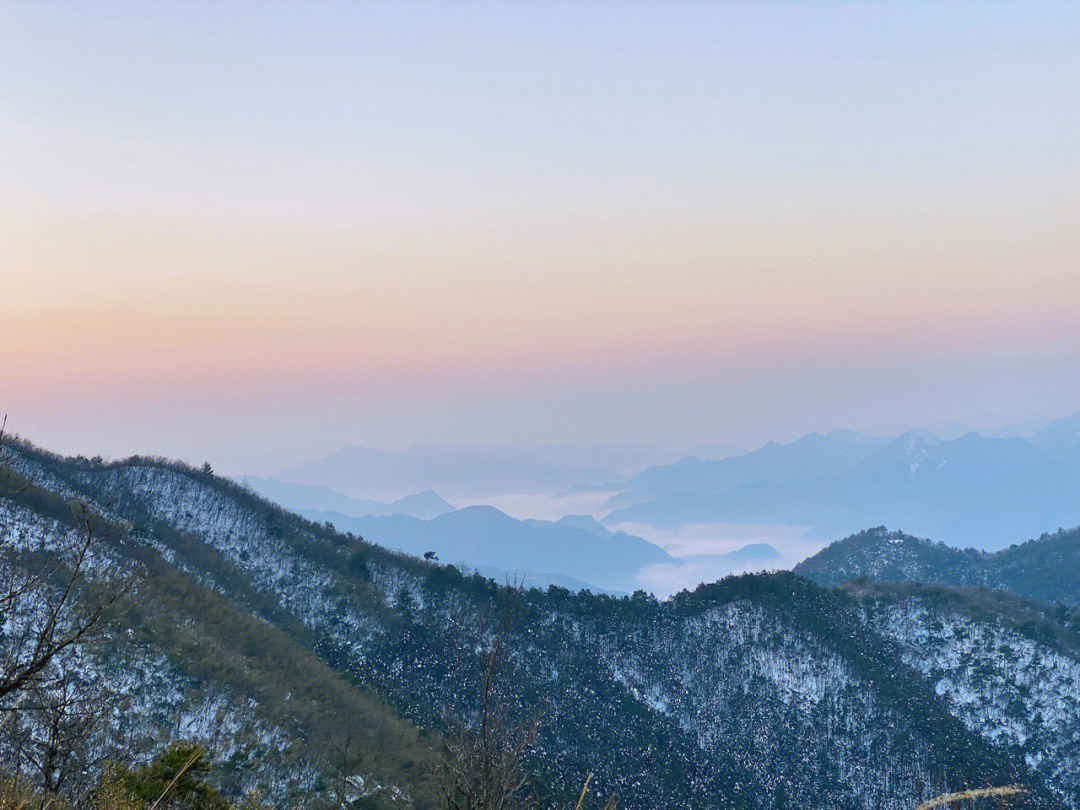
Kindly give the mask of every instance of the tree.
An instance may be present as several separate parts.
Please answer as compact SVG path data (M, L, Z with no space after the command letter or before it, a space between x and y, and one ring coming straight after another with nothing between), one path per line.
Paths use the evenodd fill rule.
M485 669L483 691L479 717L475 726L463 725L445 740L444 753L437 772L437 790L446 810L519 810L535 806L535 799L527 789L528 774L524 766L525 756L535 741L539 730L539 721L517 727L508 721L506 714L493 704L493 680L497 669L489 662Z
M48 796L86 792L85 776L89 769L101 760L94 738L109 708L106 695L102 687L75 674L72 668L54 661L59 673L52 683L34 693L31 699L23 703L19 712L11 716L13 745L17 759L37 773L42 791Z
M41 564L37 570L27 570L9 558L0 562L0 627L4 628L4 647L0 659L0 708L10 710L12 701L18 702L18 695L49 684L52 676L49 671L50 664L63 652L89 641L101 627L107 611L131 590L130 581L96 599L81 599L90 553L96 539L95 523L86 505L81 502L74 507L80 527L78 536L58 559ZM5 538L0 538L0 551L4 551Z
M44 794L56 794L87 761L87 745L103 714L102 697L74 674L71 664L75 652L98 635L111 608L131 591L131 579L115 587L86 582L93 551L107 525L81 501L70 503L70 530L58 538L55 550L33 552L12 547L7 537L0 536L0 727L17 752L20 764L37 773ZM3 456L5 419L0 422L0 501L41 495L31 480L8 465Z
M510 722L506 708L500 705L496 686L504 662L504 641L509 628L509 601L520 593L520 588L509 589L508 604L504 607L494 639L482 659L479 714L474 723L456 722L457 729L445 738L443 755L436 769L437 791L446 810L519 810L535 806L535 796L527 788L528 774L524 766L525 757L535 742L540 728L539 716L521 726Z
M81 599L91 549L96 540L94 522L84 503L76 506L82 534L58 555L59 559L41 563L37 570L28 570L8 557L0 563L0 627L4 628L4 647L0 660L0 707L4 707L19 693L47 684L50 678L49 665L62 653L91 639L102 626L106 611L130 591L131 583L127 583L95 600ZM4 550L4 538L0 538L0 551Z
M376 801L374 797L365 795L366 788L364 776L359 771L362 759L354 728L350 726L331 742L329 763L333 777L331 792L334 806L337 810L351 810L361 805L366 797L371 803Z
M500 682L507 659L505 648L513 611L523 591L521 583L507 583L504 592L506 598L493 639L481 659L480 701L477 715L471 723L452 718L447 721L452 730L444 736L442 757L436 766L436 791L445 810L523 810L537 806L539 799L530 786L526 760L538 737L541 727L540 713L523 722L512 720ZM586 779L574 810L582 810L593 779L591 772ZM617 810L616 797L613 793L604 805L605 810ZM485 636L482 626L477 635Z
M210 768L210 761L202 747L195 743L178 741L163 751L149 764L135 771L120 769L118 781L134 796L148 803L157 810L229 810L230 804L206 781Z

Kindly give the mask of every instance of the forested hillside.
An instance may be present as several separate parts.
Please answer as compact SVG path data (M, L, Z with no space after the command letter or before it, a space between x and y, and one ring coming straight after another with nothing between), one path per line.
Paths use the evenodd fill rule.
M1074 633L1065 617L1046 617L1047 634L1031 648L997 625L992 610L977 644L942 652L935 667L926 668L927 631L946 618L913 609L907 595L866 598L819 586L792 574L731 578L660 602L642 593L623 599L558 589L520 591L456 569L396 554L283 511L213 473L144 457L115 462L58 458L23 443L7 446L0 521L5 561L26 568L63 556L63 544L81 531L71 504L82 502L99 525L89 583L96 587L130 575L136 585L130 603L112 619L104 645L80 648L80 671L134 710L117 711L106 726L112 744L146 758L167 739L196 739L214 752L219 783L232 796L259 789L264 800L284 804L331 793L340 773L342 741L351 740L353 756L346 764L367 803L423 807L435 803L431 764L442 752L441 736L477 720L486 658L497 644L506 658L494 697L509 723L540 723L526 757L531 784L546 806L572 806L588 773L595 773L591 797L616 795L624 808L908 808L948 790L1019 783L1027 785L1026 807L1080 807L1078 752ZM997 678L973 711L967 686L991 670ZM1039 671L1062 673L1034 688Z
M795 572L824 585L835 585L851 579L864 578L880 581L935 583L947 585L986 587L1007 590L1036 600L1080 606L1080 529L1064 530L1011 546L996 553L988 553L972 549L960 549L878 527L834 543L794 568Z
M348 740L353 756L363 758L359 770L376 794L389 791L421 806L434 806L429 783L435 738L413 726L349 674L334 670L314 652L317 637L266 594L259 593L226 559L193 533L185 533L137 508L132 500L98 493L104 500L92 500L87 482L101 466L87 462L60 465L55 458L36 454L17 458L22 473L0 468L0 536L6 586L25 573L51 569L55 560L68 564L86 532L76 498L96 506L91 525L96 536L89 556L90 587L103 590L119 579L133 576L135 586L94 644L69 653L62 666L78 674L79 699L101 701L111 707L99 733L82 747L142 760L172 740L194 739L206 746L217 759L214 778L226 791L237 795L257 790L282 802L298 801L327 790L341 759L338 749ZM23 735L17 733L1 738L6 758L15 758ZM89 762L96 758L87 750L79 755Z
M921 585L851 584L846 590L859 598L867 620L882 636L899 644L904 662L926 676L965 725L986 739L1022 753L1026 762L1075 804L1080 794L1080 611L1051 607L995 591L973 591Z

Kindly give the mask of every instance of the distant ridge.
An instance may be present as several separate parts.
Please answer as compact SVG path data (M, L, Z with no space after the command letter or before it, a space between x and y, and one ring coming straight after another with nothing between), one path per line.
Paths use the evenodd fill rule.
M825 474L842 472L883 446L887 441L847 431L835 431L828 436L812 432L788 444L768 442L757 450L715 461L709 461L694 457L686 457L672 464L651 468L631 478L620 487L621 492L609 500L608 507L616 509L671 495L716 496L745 485L770 481L780 482L810 480Z
M340 531L352 531L379 545L418 556L433 550L444 563L491 567L500 571L544 572L546 576L556 575L591 584L606 592L629 592L637 588L636 576L646 567L659 564L680 565L679 561L658 546L636 536L604 529L589 518L578 516L556 522L516 519L490 506L470 506L426 521L406 515L351 517L340 513L301 510L300 515L319 523L330 522Z
M626 474L669 460L673 454L650 447L618 446L585 447L549 446L527 448L448 444L414 445L404 450L387 450L357 446L347 446L319 460L283 471L276 477L300 484L328 486L352 496L392 499L403 493L433 488L454 498L465 497L475 498L509 494L558 492L579 485L611 489Z
M776 548L767 543L751 543L723 555L724 559L734 564L743 564L751 562L762 562L782 559Z
M685 455L697 458L704 461L716 461L731 457L745 454L747 450L743 448L727 445L715 443L700 444L692 449Z
M877 527L837 541L795 567L793 572L826 586L834 586L847 581L863 578L880 582L911 582L957 586L980 586L1010 591L1030 599L1080 606L1080 528L1045 535L994 553L958 548Z
M352 498L325 486L300 484L251 476L244 476L238 480L259 494L292 511L312 510L337 512L353 517L405 514L424 519L429 519L454 510L453 506L430 489L388 503L384 501Z
M1057 459L1073 467L1080 468L1080 412L1050 423L1031 437L1031 443Z
M689 564L701 563L708 564L720 564L727 567L728 571L737 572L775 570L780 567L779 562L783 557L776 548L766 543L751 543L729 552L714 554L692 554L681 557L683 561Z
M486 566L482 565L472 569L482 576L491 579L500 584L509 584L514 587L531 588L546 590L552 586L566 589L573 593L584 591L596 593L602 593L613 596L625 596L627 592L619 591L608 591L575 578L559 574L521 570L508 571L494 566Z
M428 489L421 492L403 497L387 505L387 511L383 514L404 514L423 519L430 519L456 510L453 506L441 497L433 489Z
M801 469L808 470L832 457L839 468L811 477L798 478L791 467L765 465L758 480L716 493L689 491L679 482L665 484L677 490L645 502L617 508L603 519L604 525L646 524L674 529L687 523L732 522L783 524L808 527L810 538L840 537L869 525L903 525L916 534L938 538L955 545L970 545L999 550L1017 538L1080 523L1080 469L1064 462L1069 446L1063 439L1040 442L1047 447L1059 447L1055 455L1021 438L986 438L974 433L933 444L916 432L909 432L879 447L846 443L843 450L829 443L837 440L812 435L787 446L767 446L756 452L786 459L799 443L811 451ZM611 503L639 498L642 491L618 495ZM716 464L744 463L754 453ZM772 477L774 470L787 471L788 481ZM735 480L710 473L715 483ZM706 480L699 469L692 474L695 482ZM646 471L655 476L665 470Z

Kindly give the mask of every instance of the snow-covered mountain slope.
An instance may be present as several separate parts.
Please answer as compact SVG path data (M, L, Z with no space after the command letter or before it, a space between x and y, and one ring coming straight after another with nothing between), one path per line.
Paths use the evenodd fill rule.
M1007 734L985 732L898 639L858 601L790 574L731 578L661 602L641 594L622 599L553 588L515 593L489 580L394 553L287 513L230 482L182 466L138 458L110 464L55 458L22 444L14 450L21 472L49 486L4 496L6 502L43 520L57 520L63 497L79 497L112 522L111 553L141 570L139 607L126 620L136 639L175 668L197 671L200 685L265 721L247 744L229 743L232 758L254 757L279 730L294 741L286 750L319 750L352 711L372 738L389 741L372 751L371 770L382 783L411 790L413 803L422 806L424 733L442 728L449 714L467 718L476 711L480 662L498 626L505 626L506 664L498 698L512 718L542 717L541 734L528 762L547 804L563 806L592 771L600 796L618 792L621 808L757 808L789 806L902 809L950 789L1019 782L1030 786L1029 807L1080 807L1069 787L1046 765L1062 752L1051 747L1017 750ZM297 760L262 759L275 780L304 779L318 768ZM207 717L209 709L194 696L181 698L183 716Z
M834 543L795 567L795 572L824 585L837 585L847 580L863 577L878 581L907 581L962 586L979 586L1006 590L1041 601L1080 606L1080 529L1058 531L993 553L957 548L879 527L864 531Z
M1080 629L1080 616L1018 599L972 594L934 587L852 586L849 590L863 597L863 606L869 623L881 634L899 645L904 662L926 676L965 726L996 746L1016 750L1071 807L1080 804L1080 634L1059 620L1065 619Z

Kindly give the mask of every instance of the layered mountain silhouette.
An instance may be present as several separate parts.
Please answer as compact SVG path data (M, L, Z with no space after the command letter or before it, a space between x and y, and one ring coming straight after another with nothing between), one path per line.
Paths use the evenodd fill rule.
M603 446L583 448L560 446L528 448L443 444L427 444L396 451L349 446L312 463L291 468L275 477L299 484L329 487L355 497L393 499L403 494L432 488L454 497L478 497L525 493L554 493L576 485L606 489L616 488L625 475L671 459L673 455L655 448L632 446Z
M403 497L389 503L377 500L352 498L325 486L313 486L251 476L244 476L239 480L254 491L290 510L311 510L332 511L355 517L370 515L379 516L397 514L404 514L424 519L428 519L455 510L453 506L431 489Z
M674 494L715 495L749 484L770 481L786 482L811 479L824 474L841 472L871 454L888 441L848 431L835 431L827 435L812 433L786 445L770 442L754 451L713 461L691 456L684 458L673 464L652 467L630 478L608 502L609 508L615 509Z
M658 564L678 565L679 561L661 548L639 537L621 532L612 532L587 516L570 516L557 522L515 519L491 506L471 506L426 521L406 515L352 517L336 512L300 510L301 515L318 523L330 522L337 530L353 532L381 546L419 556L431 550L444 562L507 573L511 577L543 573L549 582L557 582L552 577L569 577L579 584L587 584L606 591L631 591L638 587L636 576L646 567Z
M1032 444L1066 464L1073 467L1080 468L1080 413L1054 421L1033 435L1030 440Z
M885 524L954 544L994 550L1024 538L1080 522L1080 456L1075 455L1075 417L1050 426L1031 440L990 438L971 433L950 441L932 441L911 432L883 444L871 441L860 444L846 438L813 434L788 445L767 445L756 452L718 462L683 463L647 471L634 479L643 486L617 498L640 501L613 511L602 521L609 526L638 523L673 529L685 524L730 521L807 526L810 536L823 539L849 534L865 526ZM641 501L645 493L666 493L649 500Z

